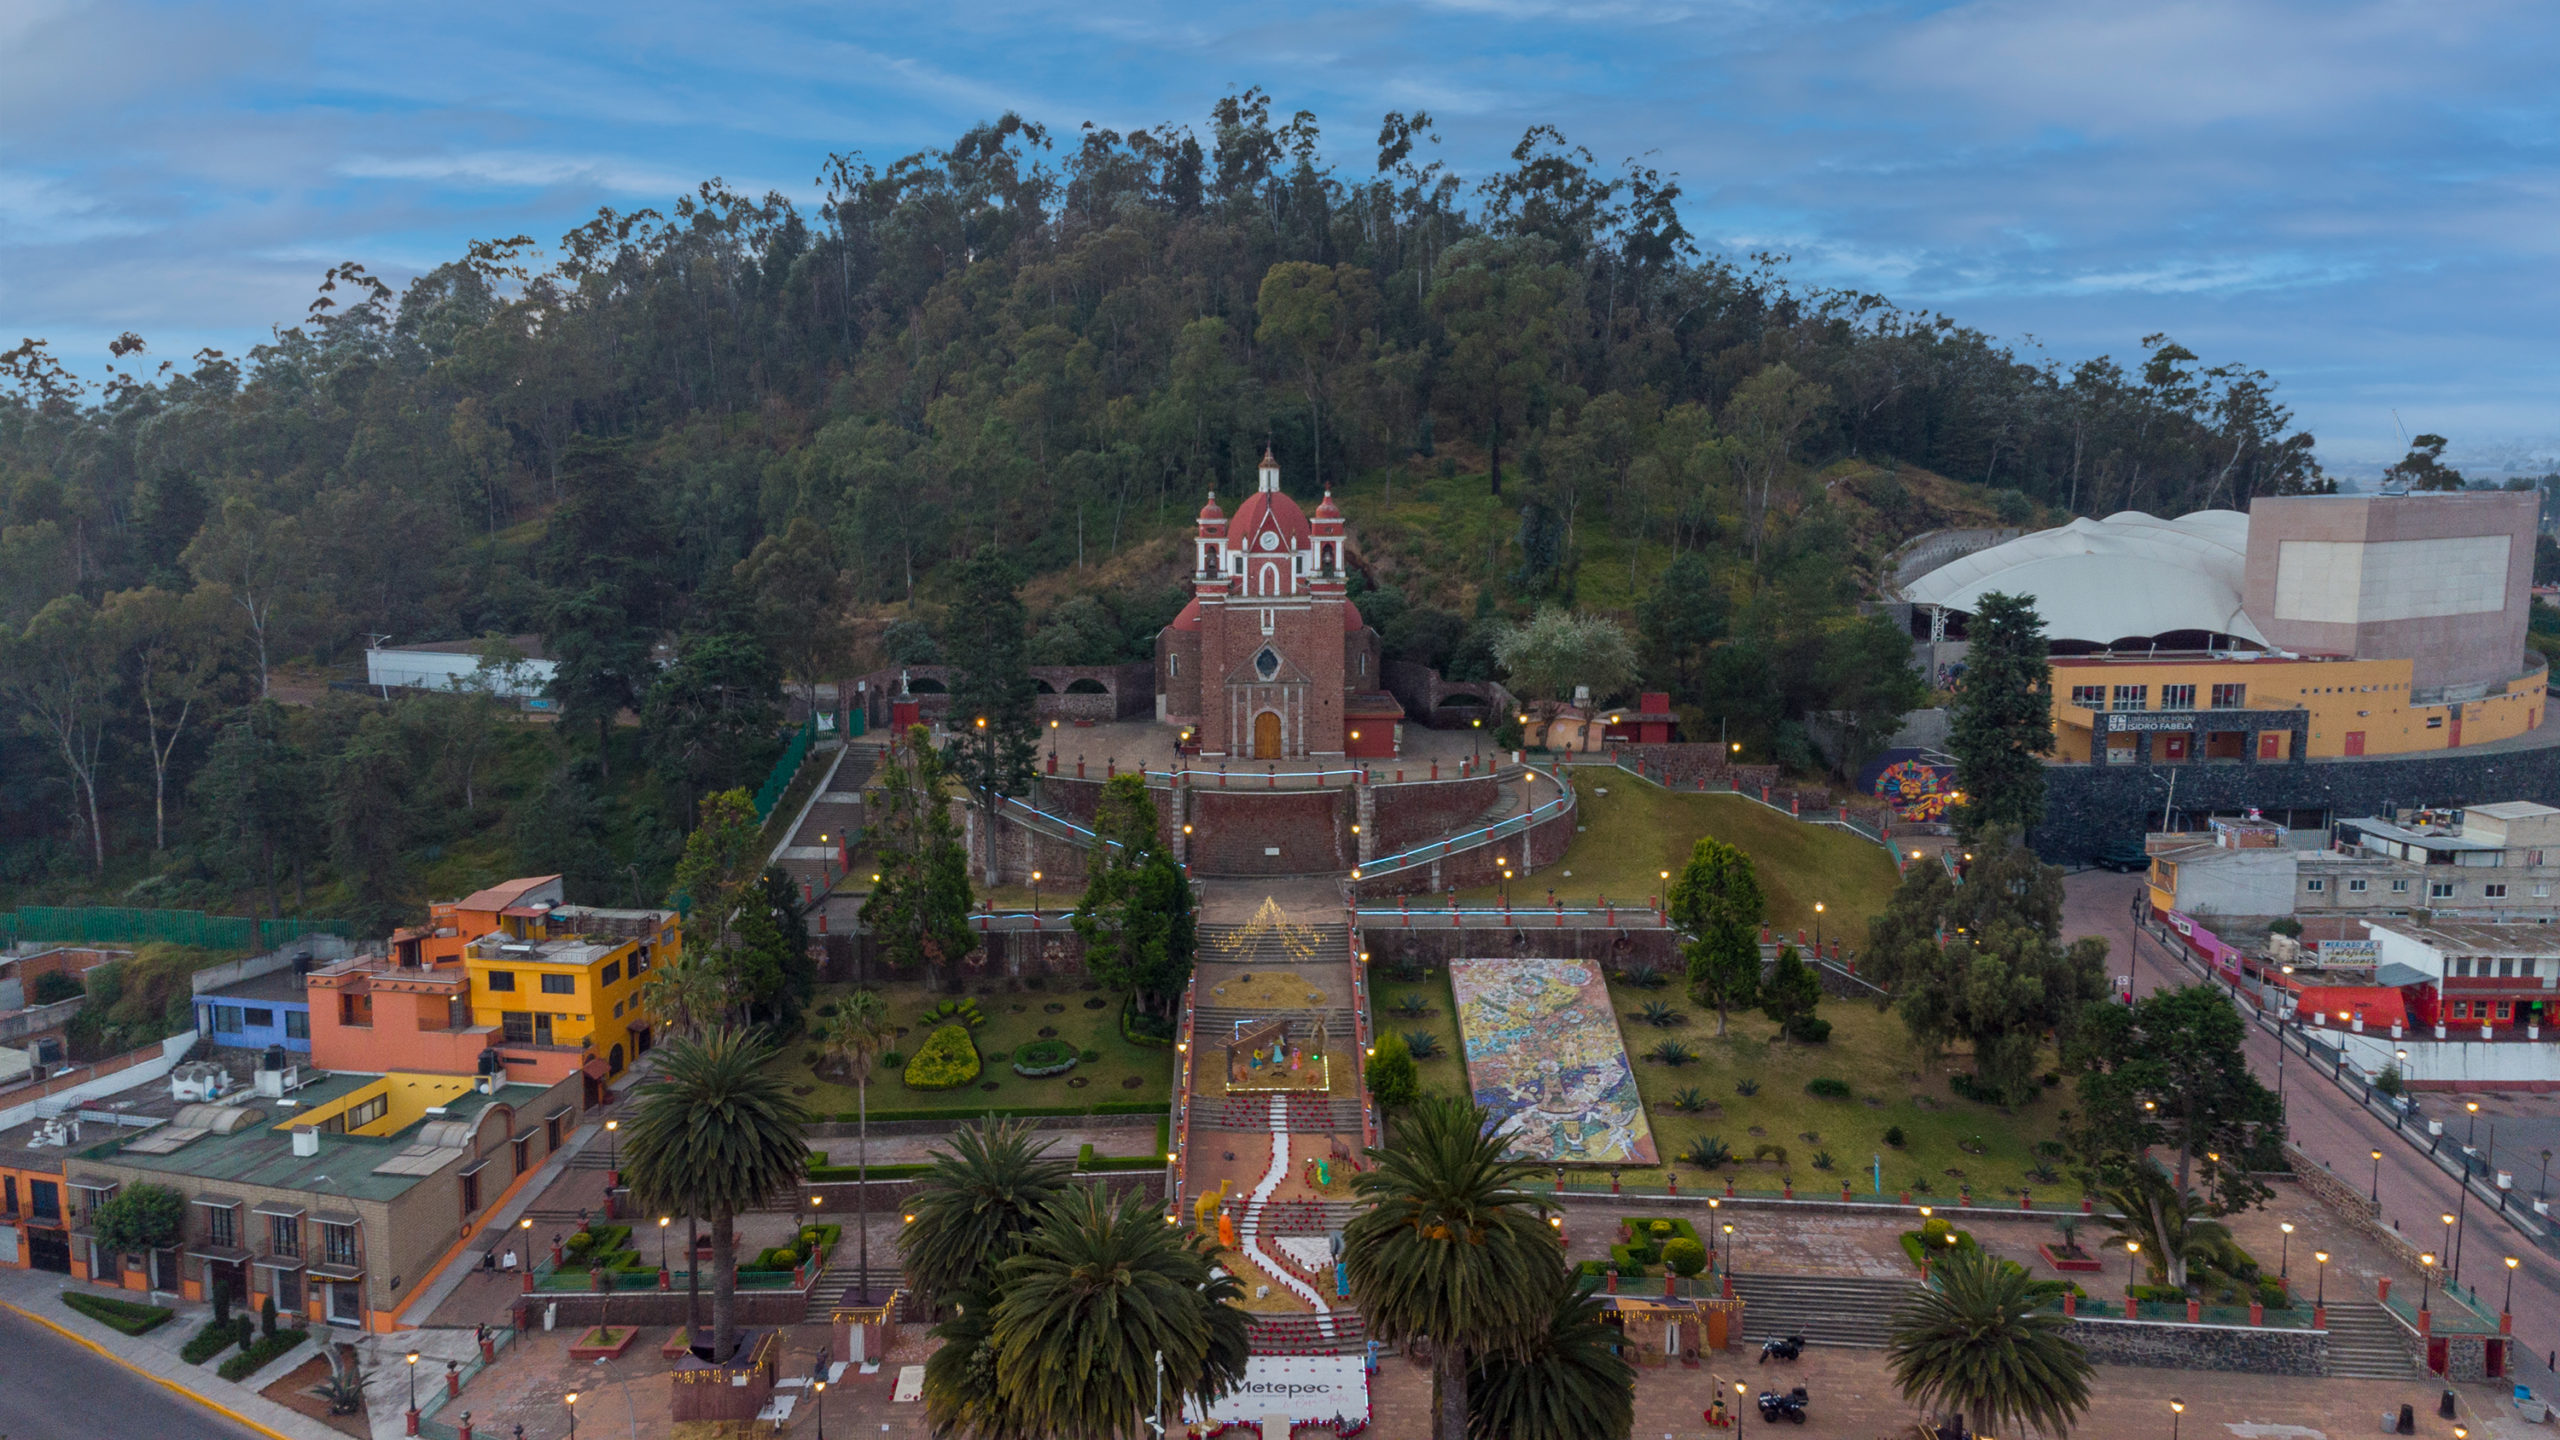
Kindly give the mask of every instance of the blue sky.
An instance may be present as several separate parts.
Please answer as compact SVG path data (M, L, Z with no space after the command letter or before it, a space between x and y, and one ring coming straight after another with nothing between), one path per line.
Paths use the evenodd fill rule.
M1201 120L1219 94L1256 83L1320 118L1337 159L1365 169L1383 110L1429 110L1461 172L1496 166L1528 123L1550 121L1608 162L1632 155L1683 177L1691 228L1716 248L1786 251L1803 280L1875 289L2072 362L2164 330L2207 357L2268 368L2334 467L2361 472L2397 456L2399 427L2445 433L2474 468L2560 468L2560 290L2552 283L2560 236L2560 8L2547 3L2185 3L1836 3L1489 0L1302 6L1135 0L1005 4L525 3L158 5L128 0L12 0L0 5L0 347L34 334L93 374L111 336L134 329L165 359L210 343L237 353L301 314L324 266L353 257L396 280L458 253L466 239L526 231L547 242L603 206L659 204L708 175L806 200L829 150L891 158L1011 108L1062 129Z

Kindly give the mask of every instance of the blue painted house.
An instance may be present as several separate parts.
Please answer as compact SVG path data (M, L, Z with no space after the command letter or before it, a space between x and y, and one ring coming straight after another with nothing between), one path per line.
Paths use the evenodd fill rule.
M268 1045L281 1045L288 1053L311 1054L309 1003L305 991L305 976L288 968L194 996L197 1029L219 1047L263 1050Z

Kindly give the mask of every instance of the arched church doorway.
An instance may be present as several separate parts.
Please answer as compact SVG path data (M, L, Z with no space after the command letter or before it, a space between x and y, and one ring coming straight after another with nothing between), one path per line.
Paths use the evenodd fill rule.
M1281 718L1276 712L1265 710L1255 716L1253 759L1276 759L1281 757Z

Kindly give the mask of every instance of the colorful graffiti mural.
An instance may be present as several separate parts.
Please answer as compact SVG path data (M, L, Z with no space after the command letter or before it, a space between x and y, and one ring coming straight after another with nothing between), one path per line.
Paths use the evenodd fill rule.
M1472 1092L1516 1157L1558 1164L1653 1165L1660 1159L1604 981L1595 965L1567 958L1457 959L1450 965Z
M1865 790L1892 807L1902 820L1935 822L1944 819L1950 796L1956 787L1954 766L1947 757L1912 749L1890 750L1870 764L1865 779Z

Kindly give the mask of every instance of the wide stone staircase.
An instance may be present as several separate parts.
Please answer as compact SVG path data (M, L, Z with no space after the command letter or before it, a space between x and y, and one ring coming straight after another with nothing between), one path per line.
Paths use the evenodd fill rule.
M859 1288L862 1275L856 1246L841 1243L810 1291L802 1323L813 1324L826 1323L834 1310ZM883 1257L875 1252L869 1274L869 1291L876 1303L901 1287L905 1283L894 1263L883 1264Z
M1306 924L1288 922L1280 924L1203 923L1197 926L1198 959L1205 963L1265 968L1284 968L1301 964L1340 963L1349 959L1349 933L1342 923Z
M2407 1380L2418 1374L2414 1342L2405 1329L2378 1305L2370 1302L2345 1302L2328 1305L2326 1315L2329 1328L2328 1363L2330 1376L2341 1378Z
M1737 1273L1733 1279L1734 1294L1745 1302L1741 1335L1748 1346L1773 1336L1801 1335L1811 1344L1881 1348L1890 1340L1890 1317L1897 1306L1920 1287L1913 1281L1798 1275L1761 1275Z

